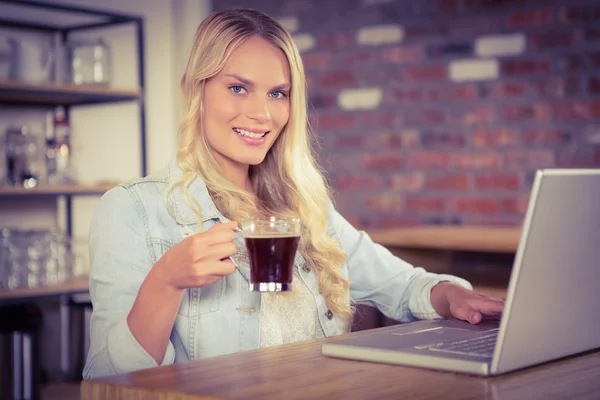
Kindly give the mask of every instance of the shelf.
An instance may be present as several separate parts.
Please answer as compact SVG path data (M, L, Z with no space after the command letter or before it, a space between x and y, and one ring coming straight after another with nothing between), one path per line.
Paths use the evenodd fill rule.
M112 188L116 186L116 184L103 184L99 185L91 185L87 186L83 185L70 185L48 186L43 186L30 189L26 189L21 187L5 186L0 186L0 197L23 197L46 196L79 195L79 196L88 195L100 195Z
M0 26L6 26L15 28L44 31L72 31L109 26L119 24L140 22L141 17L134 15L129 15L82 7L36 0L0 0Z
M418 248L460 251L472 251L506 253L514 253L517 249L521 234L521 228L497 227L442 226L424 226L415 227L375 230L367 232L373 241L384 246L393 247Z
M0 81L0 103L5 104L36 105L72 105L110 103L128 101L134 101L142 99L142 91L138 89L119 89L101 86L65 84L61 85L51 84L29 84L18 82Z
M0 300L31 299L50 296L55 296L64 294L87 293L89 290L89 275L83 275L81 276L77 276L65 282L59 284L42 286L35 288L25 288L9 290L0 290Z

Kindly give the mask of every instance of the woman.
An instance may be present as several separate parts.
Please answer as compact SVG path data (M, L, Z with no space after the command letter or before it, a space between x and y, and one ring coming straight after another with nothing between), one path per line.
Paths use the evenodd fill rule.
M384 314L399 321L453 316L477 324L484 315L500 316L504 302L473 292L468 282L451 276L430 274L399 259L355 229L334 210L325 182L311 155L307 126L305 80L301 58L289 34L274 19L252 10L231 10L213 13L200 25L181 85L186 114L180 131L180 146L175 160L159 174L118 186L104 195L92 222L90 234L91 260L90 291L94 309L91 324L91 344L84 372L85 379L140 369L347 332L352 320L352 305L359 303L375 306ZM296 263L293 296L248 291L248 283L229 258L247 267L243 243L235 232L238 220L258 215L298 216L304 225Z

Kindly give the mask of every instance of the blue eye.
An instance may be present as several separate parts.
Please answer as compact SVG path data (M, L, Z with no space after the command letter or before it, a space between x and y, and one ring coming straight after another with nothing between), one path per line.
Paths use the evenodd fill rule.
M270 93L271 97L272 97L276 99L281 99L287 97L286 93L285 93L281 91L275 91Z
M245 89L243 86L237 85L233 85L232 87L231 85L229 89L234 93L237 94L243 93L241 92L246 90Z

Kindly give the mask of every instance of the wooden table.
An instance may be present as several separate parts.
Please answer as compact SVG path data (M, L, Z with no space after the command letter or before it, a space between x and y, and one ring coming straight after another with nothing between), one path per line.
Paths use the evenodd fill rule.
M600 395L600 351L558 361L496 377L481 377L399 366L329 358L321 355L321 343L340 339L336 337L257 350L151 369L90 381L82 382L82 400L156 399L165 400L184 400L214 398L234 398L369 399L383 398L406 399L528 399L598 399ZM350 335L369 335L375 331L354 332Z

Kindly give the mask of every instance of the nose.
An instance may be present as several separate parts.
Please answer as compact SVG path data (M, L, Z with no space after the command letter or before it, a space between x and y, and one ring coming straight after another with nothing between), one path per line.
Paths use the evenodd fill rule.
M268 99L261 96L252 96L248 98L246 106L246 116L259 122L266 122L270 120L271 116L270 112Z

